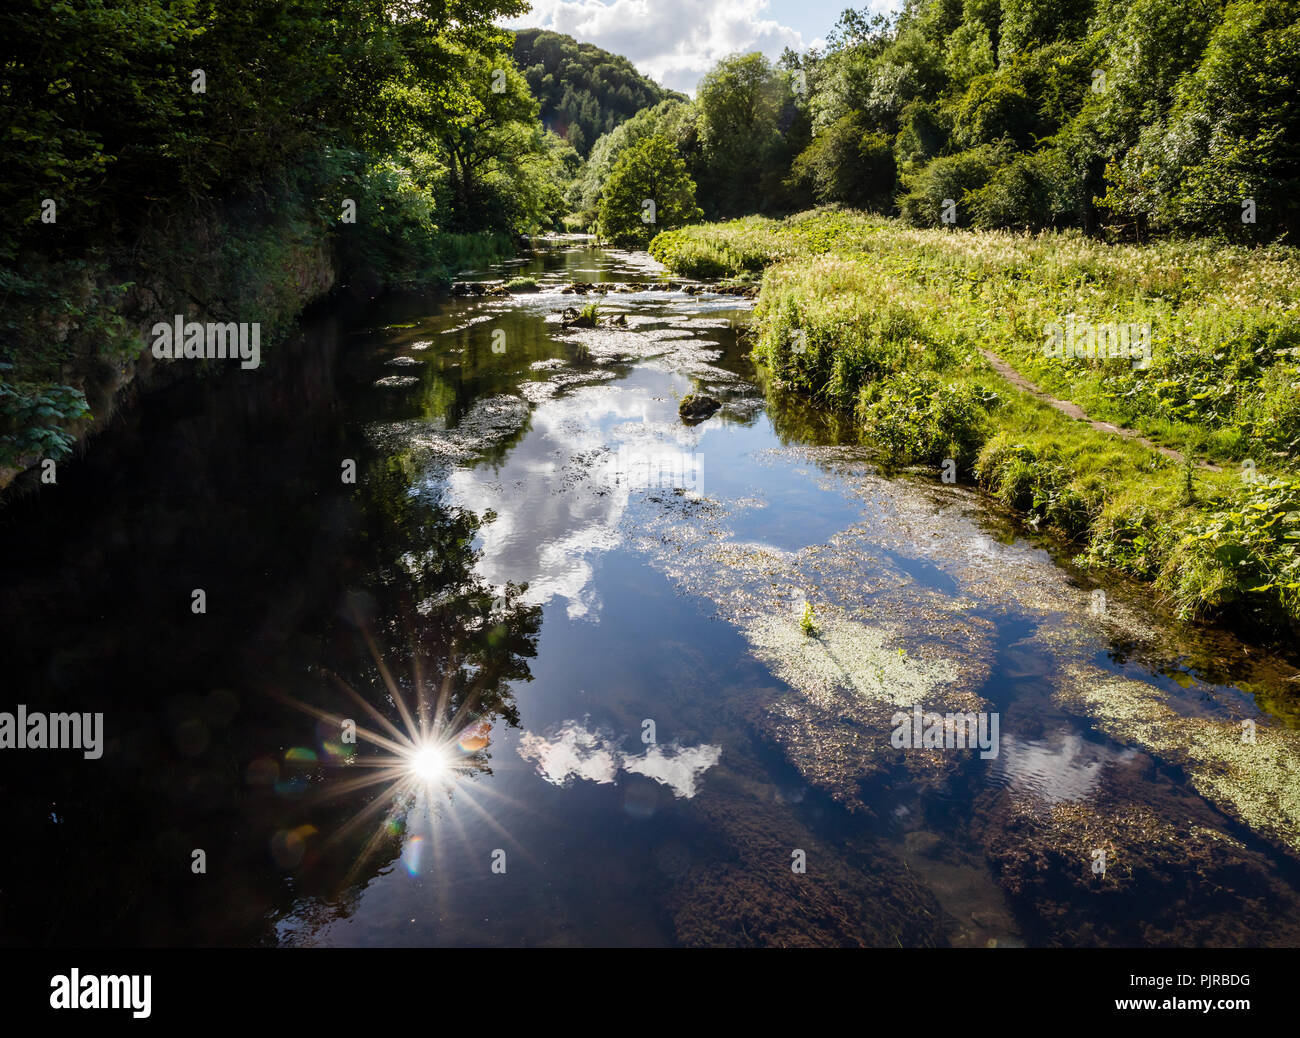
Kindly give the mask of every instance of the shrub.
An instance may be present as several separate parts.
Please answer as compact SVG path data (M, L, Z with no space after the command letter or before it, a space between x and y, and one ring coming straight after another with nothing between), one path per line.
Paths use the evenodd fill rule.
M971 194L970 202L975 226L988 229L1005 228L1043 229L1049 227L1064 227L1077 220L1080 204L1075 183L1064 157L1054 149L1018 156L1007 165L995 171L988 183Z
M796 159L787 182L788 189L804 191L819 204L839 203L865 209L884 210L891 206L896 181L895 164L890 139L878 133L871 132L857 112L844 116L820 133Z
M1158 581L1169 592L1182 616L1195 616L1210 607L1221 608L1259 595L1279 599L1291 616L1300 615L1300 479L1279 479L1248 485L1237 498L1190 525L1173 548Z
M33 457L56 459L69 453L76 438L67 430L68 424L91 416L82 390L65 385L10 383L0 378L0 466L17 466ZM8 373L12 365L0 364L0 377Z
M935 159L915 173L905 175L902 180L905 191L898 203L901 218L915 226L931 227L942 226L942 216L948 199L956 203L955 226L970 226L973 214L969 196L986 185L996 169L1010 159L1010 150L1003 142L995 145L987 145Z
M970 464L988 434L987 412L997 401L996 395L978 386L942 381L931 373L906 371L869 384L861 390L859 402L859 415L866 433L895 461L902 463L939 463L946 459L954 459L962 469Z
M661 136L651 136L631 147L618 159L603 189L599 206L600 233L618 245L647 246L657 228L670 229L702 218L703 213L695 203L695 185L672 142Z
M1027 444L1011 442L1007 437L999 436L986 445L975 464L979 483L1006 506L1031 516L1036 527L1041 523L1054 528L1070 537L1078 537L1087 531L1099 504L1091 501L1073 484L1073 471L1054 447L1036 448Z

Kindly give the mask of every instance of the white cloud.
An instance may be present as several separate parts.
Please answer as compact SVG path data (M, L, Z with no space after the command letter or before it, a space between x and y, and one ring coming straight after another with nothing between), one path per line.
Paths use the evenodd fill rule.
M504 23L511 28L537 27L563 33L627 58L642 72L668 88L693 93L700 79L716 61L732 53L758 51L776 59L787 46L800 51L805 45L801 33L768 16L768 0L533 0L531 13Z
M576 721L568 721L550 739L527 731L519 741L518 752L525 761L535 762L538 772L547 782L561 787L575 777L601 784L613 783L620 766L621 752L613 742L602 733L587 730Z
M1097 784L1106 765L1112 763L1126 763L1137 757L1134 749L1113 750L1101 744L1086 742L1077 735L1057 732L1046 740L1020 740L1005 734L1000 741L1000 753L996 768L1008 784L1019 791L1030 792L1051 803L1081 800L1088 797Z
M543 401L531 413L530 440L513 450L489 481L476 469L456 469L445 479L449 502L481 516L490 510L498 517L479 531L481 550L475 569L486 584L499 588L511 579L529 583L522 602L543 606L555 598L566 599L568 616L598 619L601 606L592 586L595 560L621 543L619 527L632 493L646 489L644 482L631 486L636 479L663 473L693 476L688 470L704 431L681 424L671 403L655 402L646 388L579 387L562 396ZM615 483L619 463L631 466Z

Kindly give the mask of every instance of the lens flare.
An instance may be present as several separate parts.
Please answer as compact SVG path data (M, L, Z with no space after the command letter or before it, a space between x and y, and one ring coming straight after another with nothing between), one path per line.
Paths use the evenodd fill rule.
M433 782L445 774L447 770L447 760L439 747L433 746L424 746L419 749L410 757L409 768L416 777L426 782Z
M487 747L489 743L491 724L486 721L481 721L468 727L459 735L457 742L461 750L465 753L475 753Z
M493 723L475 712L479 696L472 689L463 702L449 703L450 675L435 702L418 673L414 677L415 703L408 702L402 686L394 679L364 621L355 619L383 681L397 720L327 667L320 670L373 724L357 723L362 714L343 715L297 699L276 688L268 690L275 699L316 718L320 754L307 747L294 747L285 752L282 759L260 758L248 767L250 785L271 785L280 795L326 800L381 786L380 793L309 848L301 831L279 833L272 850L285 869L295 869L379 816L380 822L349 871L349 877L359 876L362 865L395 839L402 842L403 865L412 876L423 875L424 857L432 855L436 867L440 845L439 832L444 823L453 823L452 834L465 838L464 822L452 812L443 818L441 810L452 798L508 837L478 798L502 796L482 787L477 798L466 780L477 774L491 774L487 755ZM309 781L321 767L335 774L335 780L309 790ZM352 774L346 778L336 772L345 765Z

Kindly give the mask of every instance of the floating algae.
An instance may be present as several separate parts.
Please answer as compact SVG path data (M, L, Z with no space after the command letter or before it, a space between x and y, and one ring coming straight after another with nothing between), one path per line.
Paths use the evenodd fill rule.
M1300 937L1300 903L1266 857L1223 831L1224 818L1194 793L1169 783L1151 783L1148 758L1110 765L1108 777L1091 798L1048 804L1010 789L989 790L976 799L969 831L971 840L981 846L998 882L1031 926L1035 943L1075 946L1123 945L1235 947L1265 945L1293 946ZM1206 892L1230 893L1231 897L1206 897Z
M532 404L539 404L576 387L587 386L616 378L615 373L608 370L599 369L592 371L562 371L552 374L544 381L522 382L519 388L521 394Z
M702 837L664 880L664 898L678 941L687 946L865 947L932 946L945 944L945 915L935 898L897 857L873 842L853 850L827 843L803 825L789 806L758 798L751 789L760 776L747 772L745 762L736 761L735 768L719 767L704 795L692 802L702 824ZM804 854L808 871L796 874L790 867L795 850Z
M890 744L895 712L915 706L942 712L982 710L986 704L974 691L987 676L989 626L954 621L949 611L930 618L910 617L911 625L880 621L880 614L862 607L863 574L870 569L865 555L844 542L789 551L729 537L728 525L738 513L753 512L761 499L751 495L735 500L672 501L636 525L637 543L681 589L712 602L721 617L741 631L752 655L790 689L786 695L738 707L766 740L779 746L804 779L853 811L866 808L863 781L888 779L897 772L908 781L939 785L962 763L962 756L934 750L900 752ZM818 637L809 638L800 627L797 588L817 586ZM823 601L823 591L841 581L845 587L838 601ZM871 536L864 526L857 535Z
M793 615L773 614L742 621L741 628L755 656L767 664L775 675L810 698L820 700L846 693L871 703L909 708L914 704L926 705L937 688L954 683L959 673L952 661L930 662L908 657L896 632L887 628L875 628L818 612L819 633L814 637L805 636Z
M453 428L445 428L440 420L415 419L373 424L367 430L367 435L376 447L389 450L406 449L435 456L445 462L466 463L507 441L525 426L530 412L528 402L520 397L508 394L478 400Z
M1182 715L1167 703L1167 694L1154 686L1077 664L1067 668L1058 699L1064 705L1079 709L1096 719L1101 730L1118 740L1141 746L1165 760L1186 767L1193 788L1253 829L1269 834L1300 853L1300 732L1271 725L1221 721Z

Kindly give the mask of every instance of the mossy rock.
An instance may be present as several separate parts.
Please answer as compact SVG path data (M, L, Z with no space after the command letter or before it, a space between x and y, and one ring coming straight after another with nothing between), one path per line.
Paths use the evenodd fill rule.
M566 328L597 328L597 319L592 312L580 311L570 306L561 313L561 325Z
M718 400L703 394L689 394L682 398L679 407L679 416L688 423L701 422L709 418L722 406Z

